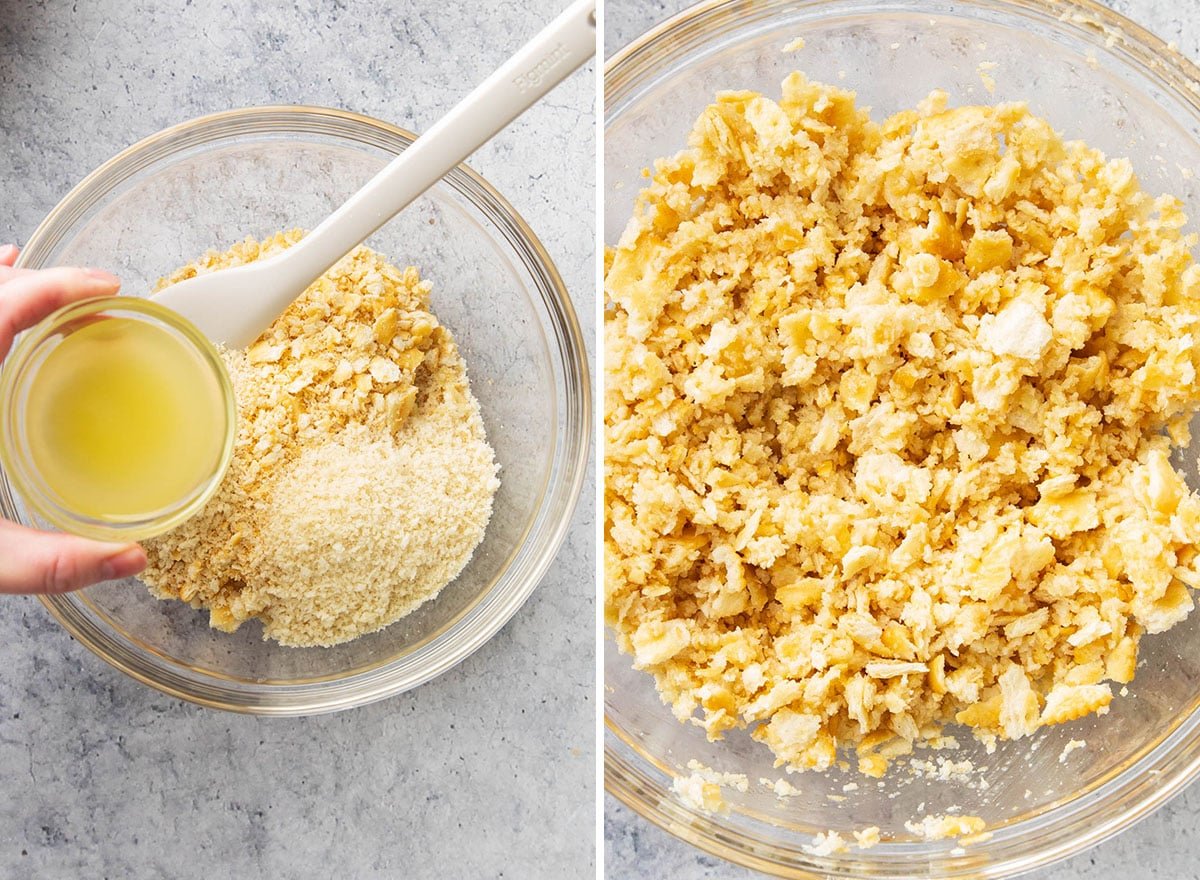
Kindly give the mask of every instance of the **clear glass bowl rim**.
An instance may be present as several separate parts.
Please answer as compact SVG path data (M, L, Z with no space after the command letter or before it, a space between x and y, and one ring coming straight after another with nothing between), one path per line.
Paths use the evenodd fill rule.
M113 633L86 611L74 594L39 597L52 616L80 643L114 668L163 693L206 707L248 714L291 716L323 714L367 704L410 690L452 668L484 644L514 615L537 587L566 536L586 476L591 434L591 385L584 338L573 303L553 260L530 226L489 182L463 162L442 179L498 227L514 258L530 275L534 295L546 312L556 394L561 397L554 454L542 501L504 573L516 571L503 590L494 588L479 597L440 632L413 646L404 656L359 669L347 676L316 677L288 684L249 682L190 667L169 668L134 637ZM268 105L217 112L176 124L136 142L95 169L66 194L30 236L15 265L35 269L89 210L142 170L177 155L238 136L302 135L380 149L397 155L418 137L403 128L351 111L307 105ZM16 510L6 479L0 479L0 505L7 511Z
M812 880L840 877L1000 878L1028 872L1082 852L1123 831L1167 802L1200 774L1200 701L1181 716L1180 724L1149 753L1117 769L1088 795L1074 798L1033 817L1003 827L988 841L974 844L960 855L948 854L954 843L901 845L911 857L898 854L894 845L885 853L858 849L844 855L816 856L803 852L798 841L784 845L765 836L747 837L722 824L719 819L683 804L673 795L661 767L609 714L610 694L604 694L604 788L621 803L656 826L703 851L742 866L782 877ZM854 13L924 11L919 5L901 0L702 0L643 33L608 59L604 67L604 125L636 93L643 78L671 66L692 41L735 22L766 21L778 9L817 11L830 7L852 7ZM1200 117L1200 97L1189 85L1200 81L1200 67L1154 34L1094 0L964 0L954 6L1036 17L1090 38L1099 49L1108 37L1145 74ZM609 638L604 650L616 650Z

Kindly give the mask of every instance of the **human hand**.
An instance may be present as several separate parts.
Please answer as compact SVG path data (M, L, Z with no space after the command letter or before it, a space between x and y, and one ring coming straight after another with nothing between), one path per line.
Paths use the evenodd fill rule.
M78 589L99 581L130 576L142 570L146 564L146 555L139 545L100 542L65 534L40 532L0 519L0 593L60 593ZM71 268L32 270L12 268L19 250L12 245L0 247L0 362L7 355L17 332L32 326L55 310L68 303L91 297L115 294L121 285L116 277L99 270Z

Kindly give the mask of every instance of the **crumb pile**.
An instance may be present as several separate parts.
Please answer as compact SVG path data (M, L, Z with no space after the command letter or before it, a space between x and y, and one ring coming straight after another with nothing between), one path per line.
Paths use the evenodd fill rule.
M721 93L697 120L685 151L659 162L618 245L606 254L606 620L680 718L703 724L711 738L745 725L790 768L828 768L841 745L857 746L861 772L882 776L890 760L957 720L984 738L1021 738L1040 727L1107 710L1114 683L1133 679L1140 636L1168 629L1193 609L1200 502L1169 463L1169 444L1188 442L1186 420L1200 402L1200 279L1179 201L1142 192L1129 163L1061 138L1022 104L947 108L943 92L876 125L855 103L853 94L811 82L797 72L785 79L780 102L745 91Z
M230 632L253 616L262 619L265 637L293 646L334 645L388 625L429 599L462 570L485 532L498 482L496 464L454 340L428 310L429 287L412 267L401 271L361 246L320 277L247 351L223 351L238 401L238 429L233 460L220 489L202 512L169 533L146 543L149 563L143 577L155 595L209 609L211 626ZM262 259L300 240L298 229L259 243L250 238L225 253L212 252L161 281L159 288L197 274Z

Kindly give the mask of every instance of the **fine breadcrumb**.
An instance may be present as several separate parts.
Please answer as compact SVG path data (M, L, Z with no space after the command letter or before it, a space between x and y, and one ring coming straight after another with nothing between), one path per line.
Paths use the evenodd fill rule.
M496 464L454 340L428 310L429 287L412 268L399 270L365 247L359 247L323 275L246 351L223 351L238 402L238 429L233 459L221 487L202 512L169 533L146 543L149 564L142 577L156 597L180 599L209 610L212 627L230 632L252 617L262 620L264 637L292 646L333 645L389 625L435 595L464 568L484 533L498 484ZM265 258L301 239L298 229L259 243L249 238L225 253L211 252L159 282L159 289L194 275Z
M1169 460L1170 445L1188 442L1187 420L1200 402L1200 278L1179 200L1143 193L1129 162L1062 138L1021 103L948 108L944 92L877 124L855 105L854 94L791 74L778 101L747 91L721 92L695 123L686 151L659 161L620 242L606 254L605 611L620 647L651 674L678 718L702 723L711 739L745 725L790 769L829 769L842 745L857 748L859 771L876 777L948 722L968 725L985 745L1106 710L1114 687L1133 680L1140 636L1169 629L1193 608L1200 504Z

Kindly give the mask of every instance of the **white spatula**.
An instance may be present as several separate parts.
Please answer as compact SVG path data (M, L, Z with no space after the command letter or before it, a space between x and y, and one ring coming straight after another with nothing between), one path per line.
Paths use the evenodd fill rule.
M187 317L212 340L231 348L243 348L255 340L316 278L405 207L591 57L595 50L595 0L577 0L347 201L296 245L269 259L200 276L176 284L156 294L154 299Z

